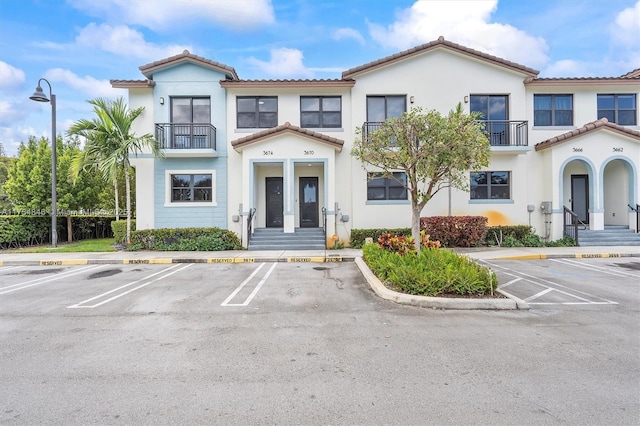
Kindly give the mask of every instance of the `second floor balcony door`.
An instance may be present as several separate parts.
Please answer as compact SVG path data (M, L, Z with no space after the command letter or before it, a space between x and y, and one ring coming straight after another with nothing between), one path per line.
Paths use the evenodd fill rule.
M211 146L209 131L211 120L210 98L180 97L175 97L171 99L171 121L173 129L173 148L189 148L187 149L207 148Z
M393 117L400 118L406 110L406 96L402 95L390 95L386 96L367 96L367 119L363 127L363 137L366 138L368 133L379 128L384 121Z
M471 95L470 100L470 112L478 112L482 114L481 118L485 123L485 130L492 146L506 145L510 145L508 104L508 95Z

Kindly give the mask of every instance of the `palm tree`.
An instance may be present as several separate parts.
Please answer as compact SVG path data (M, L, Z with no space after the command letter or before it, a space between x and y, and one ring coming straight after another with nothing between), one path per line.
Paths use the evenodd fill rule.
M93 110L96 116L93 120L82 119L73 124L68 131L69 135L83 136L86 140L84 159L77 162L85 162L83 167L95 167L102 175L105 180L114 182L120 168L124 168L126 199L127 221L126 243L130 244L131 227L130 190L130 155L141 153L148 149L154 156L159 157L163 155L158 143L151 134L145 134L139 137L130 131L134 120L143 112L144 107L129 110L122 97L114 101L98 98L87 102L94 106Z

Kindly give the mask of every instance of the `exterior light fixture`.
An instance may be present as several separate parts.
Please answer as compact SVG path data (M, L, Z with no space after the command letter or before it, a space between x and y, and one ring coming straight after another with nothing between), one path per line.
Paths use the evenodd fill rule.
M165 97L161 97L159 98L159 102L162 106L163 105L165 101L164 98Z
M52 182L51 189L51 239L52 247L57 248L57 194L56 187L57 183L56 170L57 163L56 154L56 95L52 93L52 89L50 83L45 78L40 78L36 89L33 95L29 99L39 102L50 102L52 108L51 131L52 157L52 171L51 178ZM49 97L48 99L40 84L42 81L46 82L49 87Z

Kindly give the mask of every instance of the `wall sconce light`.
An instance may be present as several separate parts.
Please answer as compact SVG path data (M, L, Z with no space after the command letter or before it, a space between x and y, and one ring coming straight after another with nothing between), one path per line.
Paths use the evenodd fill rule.
M411 103L413 104L415 100L414 96L410 96L410 103Z
M469 96L464 96L464 102L467 103L469 102Z
M159 102L162 106L164 103L164 97L160 97L159 100Z

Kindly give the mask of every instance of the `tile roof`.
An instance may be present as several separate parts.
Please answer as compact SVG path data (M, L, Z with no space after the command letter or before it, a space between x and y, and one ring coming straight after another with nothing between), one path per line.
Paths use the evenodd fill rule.
M336 138L330 137L321 133L296 126L286 122L286 123L272 128L257 132L245 137L230 142L232 147L237 150L246 146L284 133L291 133L318 141L331 146L337 150L341 151L345 141Z
M355 85L355 81L350 79L279 79L275 80L225 80L220 82L222 87L324 87L331 86L352 87Z
M148 78L152 78L153 73L158 70L183 62L190 62L216 70L225 73L227 77L234 80L238 80L238 77L234 68L206 58L192 54L188 50L184 50L182 54L175 55L170 57L147 64L139 67L140 71Z
M640 140L640 131L630 129L610 122L605 118L601 118L601 119L588 123L582 127L560 135L551 138L536 144L534 149L537 151L548 148L593 131L604 129L610 130L623 135L630 136L636 139Z
M110 83L113 88L140 88L151 87L155 86L155 82L151 80L122 80L110 79Z
M640 68L635 69L621 76L620 78L640 78Z
M422 53L431 50L442 47L495 64L523 73L532 77L537 76L540 71L491 55L445 40L441 35L437 40L412 48L378 60L344 71L342 74L343 79L351 78L357 75L374 69L378 67L390 64Z

